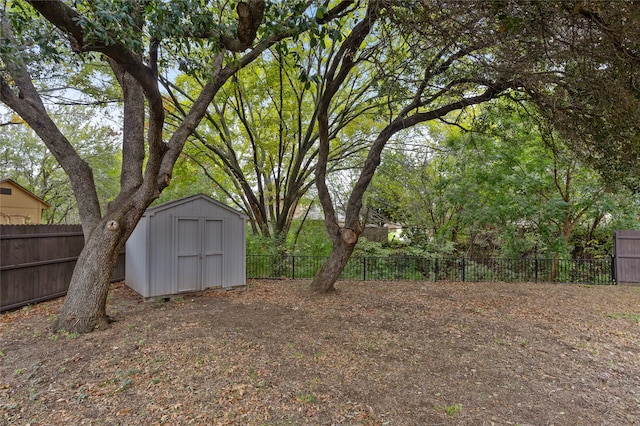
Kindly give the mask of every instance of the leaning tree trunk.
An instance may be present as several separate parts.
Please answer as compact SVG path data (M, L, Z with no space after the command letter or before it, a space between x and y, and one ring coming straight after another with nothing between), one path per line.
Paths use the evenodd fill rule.
M78 258L64 303L52 328L53 331L64 330L70 332L87 333L97 329L105 329L110 322L106 312L106 302L113 272L119 255L125 245L127 240L146 208L153 198L148 197L136 202L122 203L119 209L115 209L98 223L90 233L85 235L85 245Z
M341 237L333 239L333 248L330 256L315 275L310 287L312 291L320 293L327 293L335 290L335 283L344 269L354 250L358 237L358 232L349 229L341 228Z
M106 312L105 306L111 278L118 256L123 247L125 242L118 237L118 233L108 229L108 224L100 223L90 235L78 259L64 303L56 321L52 327L54 331L65 330L70 332L87 333L97 329L105 329L109 321Z

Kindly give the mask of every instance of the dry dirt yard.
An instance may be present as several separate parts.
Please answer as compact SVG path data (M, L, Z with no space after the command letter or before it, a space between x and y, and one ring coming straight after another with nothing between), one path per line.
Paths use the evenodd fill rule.
M86 335L52 334L48 328L60 306L61 299L0 315L0 423L10 425L217 425L615 425L640 425L640 287L494 283L339 282L337 293L326 296L312 295L301 281L251 281L247 291L215 292L163 302L145 303L122 283L114 284L109 297L108 312L116 319L111 328Z

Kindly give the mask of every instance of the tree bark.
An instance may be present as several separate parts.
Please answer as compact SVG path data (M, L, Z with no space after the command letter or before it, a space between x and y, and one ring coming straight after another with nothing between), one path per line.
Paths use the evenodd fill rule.
M56 320L52 326L53 331L64 330L70 332L86 333L106 328L110 322L106 312L106 302L110 284L110 280L118 257L147 207L155 198L156 189L148 183L138 189L136 193L129 197L111 205L110 210L85 239L85 244L80 254L73 273L65 301Z
M168 144L163 142L164 112L155 60L148 66L141 54L121 43L93 44L85 39L84 28L78 23L80 15L73 7L59 0L29 2L45 19L69 36L72 48L81 51L93 51L103 53L109 62L122 88L124 108L123 152L120 194L108 205L104 216L101 212L91 168L81 158L50 117L23 60L17 54L5 61L11 79L0 78L0 100L14 110L35 130L63 167L71 180L81 216L85 245L78 259L62 309L52 327L54 331L62 330L83 333L107 327L109 321L106 311L106 302L112 273L118 256L146 208L170 182L171 172L188 136L198 125L211 101L221 86L240 68L255 59L258 55L287 34L277 35L262 42L238 60L223 67L224 52L214 58L215 71L189 112L173 134ZM240 45L243 51L252 43L263 16L264 0L252 0L240 7L239 30L243 35ZM0 14L0 29L17 45L9 21L4 14ZM151 50L158 48L156 43Z
M329 128L329 108L333 98L355 65L354 60L357 51L371 29L377 17L375 7L369 5L366 16L354 28L342 45L328 69L326 77L327 82L317 108L317 116L319 140L318 157L316 165L316 187L318 191L318 197L324 212L326 226L332 241L333 246L331 255L315 276L311 284L311 290L322 293L333 291L336 282L354 250L355 245L362 230L359 220L359 207L355 205L362 200L362 195L357 188L349 199L345 220L345 227L341 228L338 224L337 217L326 181L327 166L329 154L330 133ZM360 189L367 187L360 184Z
M109 225L103 221L91 234L85 244L76 264L66 298L57 319L52 326L52 331L65 330L71 332L86 333L106 328L110 322L106 312L106 301L110 285L110 279L116 263L118 255L124 246L126 240L119 238L114 231L108 229Z
M444 117L451 112L491 100L516 83L508 81L498 81L488 84L484 78L479 86L485 88L472 96L459 95L453 91L455 97L443 103L435 102L442 95L426 96L424 91L432 84L431 77L439 75L455 61L461 59L474 49L464 47L444 60L443 64L431 72L426 72L413 96L407 103L381 131L371 145L358 179L349 197L345 212L345 226L340 228L329 190L326 183L327 163L330 139L329 128L329 108L335 95L362 58L358 55L367 36L371 31L379 16L379 7L383 7L383 3L369 2L366 15L354 27L327 68L325 88L319 101L317 117L319 139L318 158L316 166L316 186L325 217L325 224L333 243L333 249L329 258L317 273L311 284L311 289L318 292L327 292L334 289L334 285L352 253L363 228L360 219L360 213L363 203L363 197L381 161L381 154L388 141L399 132L424 122ZM433 105L433 110L427 108Z
M354 250L355 246L355 242L350 244L340 239L341 243L335 244L329 257L316 274L310 286L312 291L320 293L327 293L335 291L335 284L344 269Z

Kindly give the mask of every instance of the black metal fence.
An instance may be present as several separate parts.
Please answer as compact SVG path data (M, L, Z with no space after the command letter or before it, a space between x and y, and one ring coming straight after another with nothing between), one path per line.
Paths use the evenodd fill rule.
M405 280L493 282L497 281L512 282L548 282L598 284L606 285L615 283L614 257L597 259L502 259L488 258L484 259L450 258L433 259L406 256L406 257L352 257L341 274L342 280ZM247 278L280 278L299 279L312 278L327 258L324 257L295 255L280 256L268 255L247 255Z

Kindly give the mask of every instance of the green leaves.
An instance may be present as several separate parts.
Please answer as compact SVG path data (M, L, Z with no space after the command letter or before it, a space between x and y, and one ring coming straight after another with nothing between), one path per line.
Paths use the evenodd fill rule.
M433 126L419 150L403 148L385 154L369 195L370 204L384 211L390 218L403 224L412 243L430 251L437 251L453 242L460 253L488 256L517 257L528 255L550 256L554 255L567 256L571 253L583 253L583 247L589 247L589 254L606 253L614 223L637 226L637 218L629 222L628 210L616 201L623 198L634 204L638 201L630 193L620 196L620 189L609 193L607 184L586 164L577 162L573 151L554 135L552 140L538 125L539 117L530 116L509 104L500 102L482 107L470 133L464 133L455 127ZM605 214L610 219L601 221ZM596 234L601 239L594 243Z
M51 208L43 213L47 223L77 223L78 214L69 179L61 167L46 147L24 122L5 126L0 134L0 165L5 176L12 179L25 187L50 204ZM92 122L91 117L99 116L101 111L86 107L67 107L53 108L53 114L62 129L74 143L75 148L83 160L92 166L100 202L104 207L119 191L119 172L120 160L117 150L117 144L111 128Z

